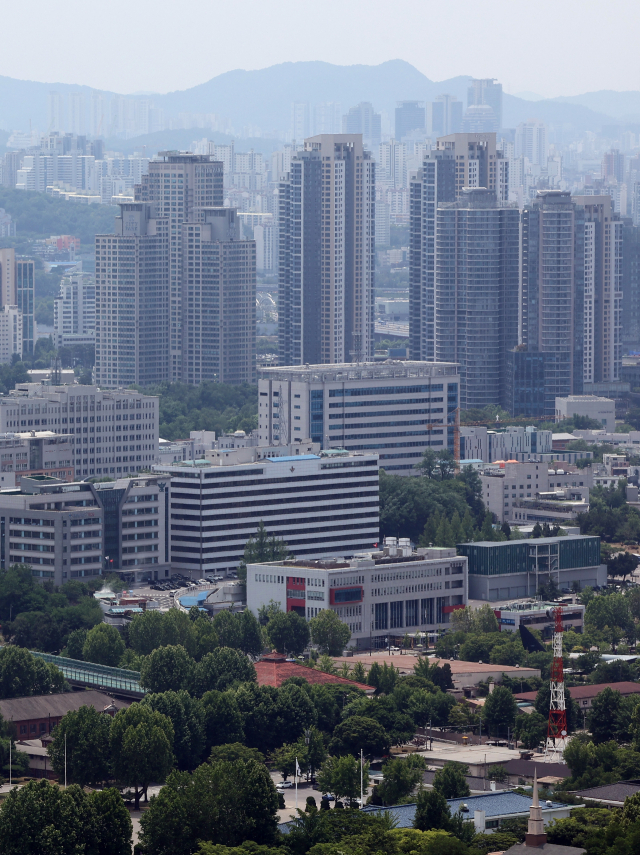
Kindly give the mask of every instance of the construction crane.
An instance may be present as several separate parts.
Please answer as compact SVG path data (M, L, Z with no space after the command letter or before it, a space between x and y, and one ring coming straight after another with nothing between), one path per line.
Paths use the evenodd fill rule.
M553 658L550 683L550 704L545 756L551 760L560 762L567 743L567 724L565 700L565 690L563 670L563 637L562 606L557 606L550 610L549 614L554 618L553 649Z

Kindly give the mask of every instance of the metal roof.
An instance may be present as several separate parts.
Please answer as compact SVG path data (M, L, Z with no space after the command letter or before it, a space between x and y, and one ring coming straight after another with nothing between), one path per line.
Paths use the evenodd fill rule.
M320 455L310 454L303 455L299 455L276 457L269 457L265 459L271 462L287 462L303 460L311 460L320 459Z

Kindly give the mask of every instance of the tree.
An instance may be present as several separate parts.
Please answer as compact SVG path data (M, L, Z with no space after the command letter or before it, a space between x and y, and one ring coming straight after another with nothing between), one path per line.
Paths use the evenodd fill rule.
M489 729L496 733L501 728L512 727L514 723L517 712L517 705L514 697L510 690L503 686L497 686L488 696L482 709L482 716Z
M286 612L279 611L272 615L266 627L270 642L279 653L297 656L301 654L309 642L310 636L309 626L306 620L294 611Z
M518 715L516 719L514 733L516 737L522 744L525 749L529 750L537 748L544 739L547 733L548 719L543 716L534 709L530 714Z
M374 719L356 715L348 717L335 728L329 747L330 752L337 755L349 753L359 757L361 749L367 757L380 756L389 751L390 743L390 737L383 727Z
M469 772L467 767L456 762L448 762L441 768L436 771L433 781L433 787L447 799L467 796L471 793L464 776Z
M121 785L134 788L135 810L139 809L140 798L152 782L163 782L173 764L173 755L172 748L174 737L173 725L168 717L139 702L119 711L113 719L110 736L110 744L114 776Z
M87 635L87 631L85 628L72 631L67 639L66 648L66 653L67 657L77 660L83 660L83 648Z
M200 696L211 690L223 691L234 684L240 682L256 682L256 673L254 665L246 655L240 651L226 647L221 647L208 654L196 665L193 680L193 692Z
M125 644L120 634L116 628L108 624L101 623L94 627L88 632L82 649L83 659L88 662L110 666L118 666L125 649Z
M164 615L156 610L147 610L141 615L135 615L129 627L129 643L132 649L138 654L148 656L156 649L165 645L165 628Z
M478 633L491 633L500 631L500 627L493 608L487 603L486 603L472 613L472 631Z
M238 578L246 584L247 568L249 564L269 563L285 560L289 555L289 549L285 542L274 535L269 535L261 519L255 535L251 536L245 546L243 558L238 568Z
M275 787L265 766L253 760L231 762L219 760L213 763L200 765L192 775L174 772L141 819L141 841L145 851L154 855L191 855L197 848L199 840L206 840L214 844L236 847L249 839L265 846L276 842L278 801Z
M434 829L448 830L451 819L451 815L449 806L445 797L440 791L435 789L431 790L424 790L419 793L416 802L416 810L414 818L414 828L423 831L428 831Z
M98 711L92 706L82 706L79 710L67 712L53 732L53 740L47 748L52 767L62 780L65 775L65 765L67 780L80 786L95 786L107 780L110 776L110 731L112 720L110 716Z
M383 781L377 788L379 796L385 805L393 805L397 804L410 795L422 780L424 771L426 767L426 761L418 755L411 755L405 758L388 759L383 766Z
M309 624L312 641L320 648L321 652L333 656L341 656L351 637L351 633L347 625L343 623L334 611L329 609L323 609L318 615L310 620Z
M263 649L263 643L261 629L257 619L249 609L245 609L240 616L241 640L240 648L246 655L254 657L259 656Z
M606 742L611 738L614 724L620 711L622 699L620 692L607 687L598 694L593 700L591 709L588 716L588 726L595 744Z
M141 684L150 691L156 693L179 690L190 687L193 680L194 662L183 646L176 645L169 645L156 649L143 660L141 671ZM210 656L215 654L206 654Z
M213 747L210 756L210 762L214 763L218 761L234 762L239 761L245 763L250 760L260 763L264 763L265 759L263 754L255 748L250 748L240 743L231 743Z
M244 738L243 720L234 695L230 692L221 692L213 690L205 692L201 698L204 720L206 746L222 745L229 743L243 742Z
M200 701L191 697L185 690L177 692L170 691L162 693L146 695L141 702L151 709L161 713L169 719L173 727L173 740L172 747L177 768L183 770L192 770L200 763L205 747L205 717L203 707Z
M12 646L5 646L0 649L0 699L62 692L68 687L61 671L55 666L35 657L27 650Z
M99 855L127 855L131 852L132 832L131 820L118 792L112 789L86 794L75 784L63 790L43 779L11 790L0 809L0 851L5 855L27 855L34 853L45 855Z
M441 481L444 481L453 477L455 470L455 466L456 466L454 457L452 453L449 449L444 449L439 454L437 464Z
M359 795L361 786L361 768L360 761L351 755L347 754L339 757L331 756L327 757L320 770L317 777L318 787L324 792L333 793L337 799L346 798L353 802ZM364 782L368 780L369 763L365 762L362 768L362 774Z
M215 630L217 634L220 646L235 649L240 649L242 642L242 628L238 616L227 610L223 610L214 618L213 623Z

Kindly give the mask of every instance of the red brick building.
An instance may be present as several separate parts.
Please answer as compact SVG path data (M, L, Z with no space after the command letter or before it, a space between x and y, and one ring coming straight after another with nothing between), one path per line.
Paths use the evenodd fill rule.
M349 686L360 689L369 695L373 695L375 691L374 687L321 671L310 668L288 661L284 655L274 652L265 656L255 664L258 685L265 685L279 687L290 677L300 677L311 684L338 685Z
M39 738L51 732L67 712L78 709L83 706L92 706L99 711L113 716L119 709L130 706L129 702L115 699L106 694L96 690L82 691L0 700L0 713L5 722L12 722L16 728L16 738L25 740Z

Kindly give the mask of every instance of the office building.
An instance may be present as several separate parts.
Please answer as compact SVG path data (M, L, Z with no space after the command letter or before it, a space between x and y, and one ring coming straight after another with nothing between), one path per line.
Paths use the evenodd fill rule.
M492 108L487 104L469 106L463 117L462 124L462 132L468 134L480 134L496 132L499 128L495 114Z
M408 361L410 362L349 364L330 366L318 365L258 369L259 398L258 431L259 442L276 445L292 443L297 438L310 437L324 449L345 448L352 452L378 453L382 468L402 474L411 474L426 449L456 451L456 419L459 402L460 375L457 365Z
M543 602L536 602L507 604L496 609L495 613L502 632L508 632L519 633L520 626L529 627L540 632L544 640L551 640L554 630L555 616L552 610L557 607L557 603ZM585 605L573 603L570 607L563 608L562 619L564 631L571 630L582 634L584 623L584 614L586 609ZM575 697L573 689L571 698ZM519 700L521 695L515 695Z
M547 127L543 122L536 120L532 120L518 124L516 129L515 138L515 158L527 158L530 164L538 165L546 168L548 154Z
M359 361L373 355L373 302L375 254L375 166L370 154L364 151L361 136L357 134L316 136L305 141L304 150L292 157L290 171L280 184L278 197L279 261L279 364L286 365L328 363L343 363L349 359Z
M395 109L395 138L400 141L409 136L416 131L424 132L425 128L425 110L424 103L419 101L400 101Z
M93 277L79 269L74 269L62 279L59 294L54 301L54 343L57 348L78 345L95 345L96 309L96 289Z
M379 531L378 461L375 453L323 452L309 453L309 443L292 443L283 448L254 447L231 450L206 451L206 459L153 466L154 474L171 476L170 497L171 566L199 578L204 572L236 570L242 559L246 543L263 521L268 533L285 542L295 557L351 556L378 543Z
M185 222L201 222L203 217L200 211L206 207L222 207L224 203L223 195L223 164L209 156L175 152L159 152L156 160L149 162L149 171L135 189L135 202L156 203L154 217L167 221L170 260L169 277L169 356L168 375L171 382L182 380L184 373L184 355L186 327L183 323L184 308L182 277L183 264L182 251L183 247L181 226Z
M342 125L342 135L353 135L361 134L364 147L370 152L375 152L381 141L381 115L375 112L373 106L370 102L362 102L356 106L350 108L347 114L343 116Z
M623 219L623 240L622 263L623 276L622 291L622 341L625 352L640 350L640 227L640 184L636 184L638 191L637 217L634 213L634 221Z
M519 210L514 206L496 203L494 193L484 189L464 189L457 202L441 204L437 210L435 237L435 357L438 363L460 363L461 379L460 405L462 410L500 404L506 397L506 351L518 344L518 332L515 320L518 315L519 279Z
M541 585L554 581L559 589L571 589L574 583L582 587L606 586L607 578L606 565L600 564L600 537L571 535L555 537L500 542L478 542L458 545L458 554L468 557L469 589L469 598L494 602L536 596Z
M577 416L587 417L601 423L603 429L609 433L615 433L615 401L608 398L591 395L571 395L564 398L558 397L555 402L555 420L560 421Z
M471 79L468 91L467 104L468 108L486 105L491 108L495 117L496 125L495 131L499 130L503 127L502 118L502 85L495 80L491 79Z
M417 361L435 361L435 288L436 216L439 204L453 202L456 197L456 157L450 150L434 150L425 154L421 168L410 178L410 250L409 293L410 302L409 331L411 358Z
M254 241L241 239L241 226L234 208L203 208L200 214L201 221L182 224L183 340L183 381L195 385L205 382L219 382L231 384L254 383L256 354L256 254Z
M39 383L22 383L6 395L0 396L0 433L47 430L59 435L71 435L72 459L76 479L91 476L133 474L150 467L157 459L158 447L158 398L129 390L109 391L93 386L72 385L68 386L45 386Z
M146 475L138 477L124 478L95 484L96 495L103 509L105 572L118 572L126 579L132 581L155 580L170 576L169 509L169 479L164 475Z
M604 181L609 181L613 179L621 185L625 179L625 155L617 149L612 149L603 155L601 170L601 176Z
M308 620L328 608L349 628L351 635L349 647L357 649L383 648L408 634L426 633L435 634L446 628L451 612L467 604L467 558L456 556L455 549L419 549L413 552L408 539L386 538L383 549L359 554L346 562L334 557L315 561L299 559L247 565L247 606L256 616L260 608L275 601L283 612L293 611Z
M22 335L22 342L20 353L31 355L34 349L34 294L35 262L31 260L16 258L14 248L0 249L0 308L9 307L17 307L21 315Z
M103 511L92 483L69 483L47 476L22 477L20 489L0 492L0 569L7 569L12 563L30 564L32 575L42 581L49 581L58 586L71 579L100 576L103 571Z
M456 166L455 187L456 198L461 195L463 188L484 188L494 192L500 202L508 202L509 175L508 162L503 153L496 148L496 134L490 132L452 133L437 140L437 150L449 152L454 158Z
M125 388L133 384L145 387L167 381L170 375L169 348L169 219L152 217L153 205L137 202L120 204L120 215L115 222L115 232L110 235L96 235L96 269L95 278L96 316L96 358L95 377L97 384L104 388Z
M27 432L8 432L0 435L0 482L2 489L18 486L22 477L44 475L70 482L74 480L73 452L70 434L57 434L51 431L29 431Z
M508 521L514 524L514 508L518 507L518 500L529 499L537 499L539 495L547 493L549 489L548 463L542 462L517 462L503 459L496 465L478 469L482 488L482 499L486 508L502 523Z
M437 97L435 101L426 103L426 135L432 138L462 132L463 104L455 96L444 94Z
M513 416L525 416L543 420L546 414L545 401L545 354L539 351L531 351L521 344L507 352L505 373L506 381L506 392L503 406Z
M337 134L341 132L342 126L342 105L338 102L322 102L315 105L314 112L314 127L313 131L315 135L326 134ZM305 134L307 135L294 138L302 140L310 134Z

